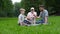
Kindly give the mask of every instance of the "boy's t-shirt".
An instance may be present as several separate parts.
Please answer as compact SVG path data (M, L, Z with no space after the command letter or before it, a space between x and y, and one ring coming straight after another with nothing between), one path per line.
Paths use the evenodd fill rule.
M43 20L46 18L44 17L48 17L48 11L46 10L42 11L44 12L40 12L40 16L42 19Z
M25 19L25 15L21 14L18 16L18 23L20 23L24 21Z

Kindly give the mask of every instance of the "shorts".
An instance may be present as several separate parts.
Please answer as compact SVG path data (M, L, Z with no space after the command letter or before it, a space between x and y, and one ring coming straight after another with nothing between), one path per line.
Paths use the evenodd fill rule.
M32 24L27 20L22 21L27 24Z

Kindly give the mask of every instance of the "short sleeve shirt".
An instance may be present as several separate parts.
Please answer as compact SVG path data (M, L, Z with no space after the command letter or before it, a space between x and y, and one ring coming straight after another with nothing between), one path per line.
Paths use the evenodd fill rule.
M45 17L48 17L48 11L46 10L42 11L44 12L40 12L40 15L43 20Z
M18 17L18 21L19 23L24 21L25 19L25 15L20 14Z
M30 11L27 16L31 17L29 18L34 17L33 14L36 15L38 14L35 12L32 14Z
M35 16L34 15L36 15L37 16L37 13L36 12L33 12L33 14L30 11L27 16L29 16L29 18L31 18L31 22L35 22L37 20L34 18ZM35 14L33 15L33 14Z

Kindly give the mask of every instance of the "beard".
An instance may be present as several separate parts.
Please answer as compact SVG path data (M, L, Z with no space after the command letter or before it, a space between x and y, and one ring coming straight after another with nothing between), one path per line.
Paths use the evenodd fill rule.
M44 10L39 10L42 11Z

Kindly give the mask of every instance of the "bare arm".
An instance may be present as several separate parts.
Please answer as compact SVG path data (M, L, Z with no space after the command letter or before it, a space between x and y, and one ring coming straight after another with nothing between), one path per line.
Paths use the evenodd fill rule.
M48 11L46 11L45 14L45 23L47 23L48 19Z
M36 17L39 18L40 18L40 16Z
M23 21L23 20L21 16L19 16L18 18L18 22L21 26Z
M30 15L28 12L26 19L27 18L29 20L31 20Z
M40 18L42 13L41 11L40 14L37 18Z
M34 14L32 15L36 18L37 18L37 13L36 15Z
M45 23L47 23L47 17L45 17Z

